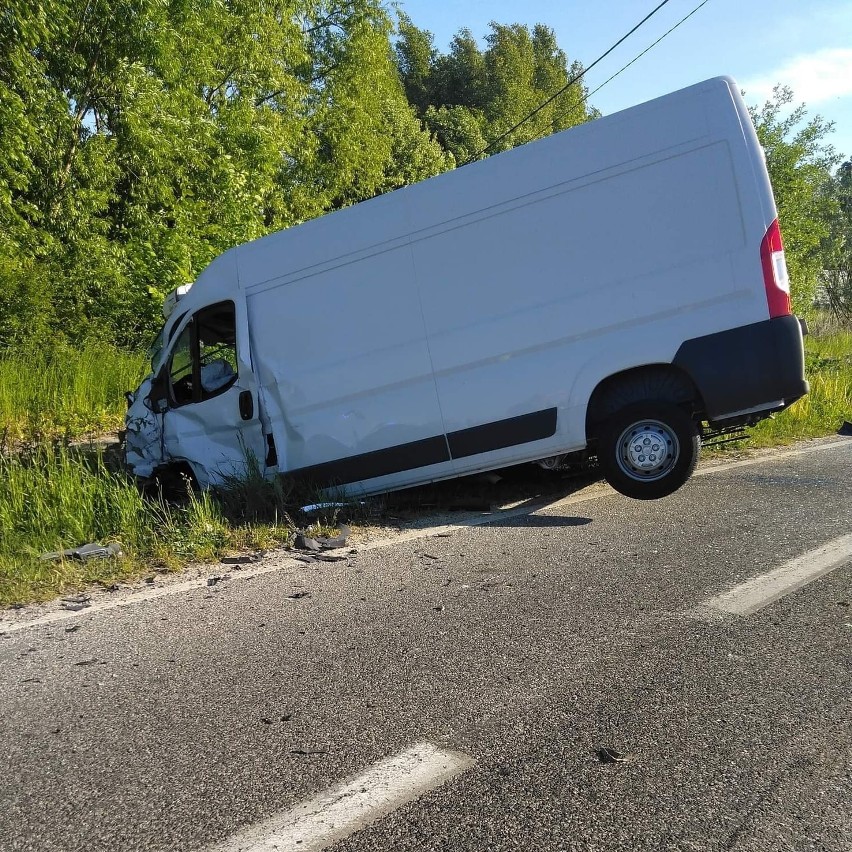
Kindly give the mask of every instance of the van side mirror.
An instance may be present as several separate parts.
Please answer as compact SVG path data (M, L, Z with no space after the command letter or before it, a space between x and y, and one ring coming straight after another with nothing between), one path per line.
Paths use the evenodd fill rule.
M152 380L150 394L143 400L143 404L152 412L160 414L164 413L169 409L166 388L165 372L161 371L159 375Z
M168 403L166 399L162 397L157 397L155 398L149 395L143 399L143 404L152 412L160 414L165 413L168 409Z

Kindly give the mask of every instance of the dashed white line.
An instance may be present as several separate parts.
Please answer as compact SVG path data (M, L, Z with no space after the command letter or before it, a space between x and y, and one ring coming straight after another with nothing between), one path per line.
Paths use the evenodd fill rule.
M719 595L703 602L690 614L705 621L726 615L746 616L754 613L773 602L834 570L852 559L852 533L835 539L786 563L778 568L750 579Z
M474 763L473 759L460 753L442 749L430 743L419 743L397 755L376 763L361 775L259 823L208 848L209 852L317 852L387 815L402 805L469 769Z

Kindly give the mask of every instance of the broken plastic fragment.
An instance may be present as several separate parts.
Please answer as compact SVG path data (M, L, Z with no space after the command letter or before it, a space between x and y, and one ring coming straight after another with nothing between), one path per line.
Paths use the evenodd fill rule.
M338 502L322 502L313 504L309 504L301 507L300 511L307 514L308 513L319 511L326 509L335 509L346 508L352 504L350 503ZM358 505L364 505L364 501L359 501Z
M294 540L293 546L297 549L306 550L315 552L321 550L343 548L350 533L350 529L346 524L341 524L338 535L332 538L324 537L312 537L307 535L303 532L298 532Z
M349 526L345 524L341 524L337 536L332 538L322 537L317 537L317 541L323 549L334 549L344 547L350 532Z
M597 756L600 762L605 764L626 762L630 759L628 756L608 747L603 747L597 751Z
M39 558L45 561L55 561L61 559L74 559L85 561L92 559L116 558L124 556L120 543L112 542L106 545L94 542L85 544L79 547L57 552L44 553Z

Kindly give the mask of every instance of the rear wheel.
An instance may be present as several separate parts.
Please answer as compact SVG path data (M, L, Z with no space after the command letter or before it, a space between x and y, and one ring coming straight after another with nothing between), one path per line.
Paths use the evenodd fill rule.
M661 401L646 401L632 404L612 413L598 435L598 460L607 482L619 492L635 499L656 499L672 493L685 483L694 471L698 460L700 445L697 426L685 411L672 403Z

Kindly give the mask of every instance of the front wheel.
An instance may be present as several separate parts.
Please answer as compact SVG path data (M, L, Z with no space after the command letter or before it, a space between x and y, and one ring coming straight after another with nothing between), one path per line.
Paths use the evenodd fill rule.
M598 437L598 460L607 482L620 493L636 499L657 499L671 494L687 481L695 469L699 457L700 443L697 426L685 411L673 404L661 401L648 401L629 405L615 412L605 423Z

